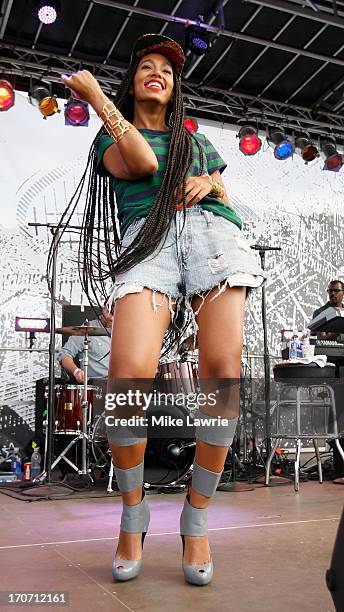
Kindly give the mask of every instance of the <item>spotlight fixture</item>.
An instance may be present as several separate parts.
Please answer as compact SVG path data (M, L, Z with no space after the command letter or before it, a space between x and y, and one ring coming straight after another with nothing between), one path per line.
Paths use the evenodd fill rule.
M243 125L240 129L237 137L239 138L239 148L241 152L245 155L249 156L254 155L259 151L262 145L262 142L258 135L258 131L257 128L251 125Z
M4 80L0 80L0 111L6 111L10 109L14 105L15 101L15 94L12 85L8 81Z
M321 138L321 151L325 162L323 170L335 171L335 172L339 171L343 164L343 156L337 151L335 139L329 136Z
M88 105L86 102L80 100L76 100L70 97L65 105L64 115L65 117L65 125L70 126L88 126L89 121L90 117Z
M55 114L55 113L59 112L56 96L52 96L47 88L43 86L35 86L29 91L28 97L29 103L33 105L38 107L44 119Z
M50 333L50 318L41 318L25 317L15 316L15 331L26 332L27 336L28 344L28 348L31 349L33 348L36 337L36 332L41 332Z
M210 46L210 33L206 29L199 26L191 25L187 25L185 29L185 44L188 49L193 53L200 56L204 55L209 52Z
M38 2L35 0L34 5L35 11L37 15L40 22L46 25L50 25L55 22L58 17L60 13L61 6L60 1L54 0L56 1L50 0L42 0Z
M43 332L50 333L50 318L41 318L25 317L15 316L15 331L28 332L36 333L37 332Z
M274 144L274 155L276 159L280 160L284 160L288 158L292 155L294 151L294 147L292 143L288 139L285 133L281 128L274 127L268 129L268 142Z
M190 117L186 117L184 121L184 126L188 132L189 131L191 133L196 133L198 130L198 123L196 119Z
M308 134L301 134L296 136L295 141L295 149L297 153L299 153L306 164L312 161L320 156L318 149L312 142Z

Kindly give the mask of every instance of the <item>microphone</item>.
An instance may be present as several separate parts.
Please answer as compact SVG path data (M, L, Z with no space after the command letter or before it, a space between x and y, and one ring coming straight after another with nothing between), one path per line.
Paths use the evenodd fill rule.
M282 247L268 246L261 245L257 244L259 245L251 245L250 248L254 250L263 251L280 251Z
M167 448L168 454L175 458L179 457L187 448L195 447L196 443L195 441L192 441L187 443L178 445L176 444L170 444Z

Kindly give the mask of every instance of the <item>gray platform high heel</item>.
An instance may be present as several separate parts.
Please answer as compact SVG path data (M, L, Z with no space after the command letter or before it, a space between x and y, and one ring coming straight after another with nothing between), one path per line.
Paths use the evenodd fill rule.
M203 536L208 534L207 521L207 509L201 509L195 508L190 505L189 494L185 499L182 513L180 519L180 530L183 546L183 554L184 556L185 542L184 536ZM207 470L194 462L193 469L193 474L191 486L193 490L205 496L210 497L214 494L218 485L222 472L218 473ZM201 586L206 585L212 580L213 574L213 564L210 551L209 549L210 561L203 564L186 564L183 559L182 566L183 572L186 581L192 584Z
M121 519L120 529L125 532L132 533L142 533L142 550L144 541L148 528L150 519L150 513L144 490L142 490L142 498L140 503L133 506L123 504L123 509ZM143 471L144 461L142 463L132 468L125 470L115 467L114 466L118 487L121 492L128 492L137 488L143 482ZM132 579L138 576L140 572L142 564L142 559L138 560L132 560L122 559L115 556L112 563L112 574L114 580L125 581Z

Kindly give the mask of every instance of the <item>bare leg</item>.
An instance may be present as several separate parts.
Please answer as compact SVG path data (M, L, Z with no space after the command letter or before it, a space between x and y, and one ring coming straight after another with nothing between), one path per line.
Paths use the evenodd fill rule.
M198 314L199 336L199 373L200 379L213 378L219 378L236 380L240 378L240 370L243 334L244 309L246 289L241 287L227 289L210 303L210 299L218 292L217 288L210 292ZM195 460L201 466L213 472L221 472L228 452L228 447L222 447L208 444L200 440L196 440L196 449ZM185 544L184 559L186 563L195 564L208 562L210 558L208 536L185 536ZM207 508L212 498L201 495L189 486L190 505L196 508ZM230 407L231 413L227 418L235 418L239 411L239 401L234 405ZM194 310L200 305L200 298L196 297L193 303Z
M152 309L152 291L146 288L140 293L128 294L116 302L112 329L109 374L109 380L129 378L141 378L154 379L159 360L163 338L170 321L170 314L167 302L158 307L157 312ZM147 440L143 438L142 442L130 446L110 445L114 465L122 469L128 469L141 463L143 459ZM141 533L135 534L120 531L116 556L125 559L140 560L142 551L141 540ZM135 505L140 503L142 495L142 485L136 489L122 494L122 502L128 505ZM157 292L156 299L159 304L163 299L163 295Z

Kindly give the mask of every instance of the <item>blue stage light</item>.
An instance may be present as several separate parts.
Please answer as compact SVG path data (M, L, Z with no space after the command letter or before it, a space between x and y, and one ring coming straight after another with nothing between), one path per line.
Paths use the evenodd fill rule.
M293 146L290 142L286 141L284 141L275 147L274 154L277 159L282 160L286 159L292 155L294 150Z
M193 25L188 25L185 29L185 45L189 50L195 54L200 56L204 55L209 52L210 46L210 33L206 29L199 26Z
M273 127L275 128L269 128L268 133L268 142L274 146L274 155L276 159L280 160L284 160L288 158L293 155L294 151L294 146L288 139L284 131L280 128Z
M192 40L192 45L204 53L208 50L209 45L208 45L207 41L199 37L193 37Z

